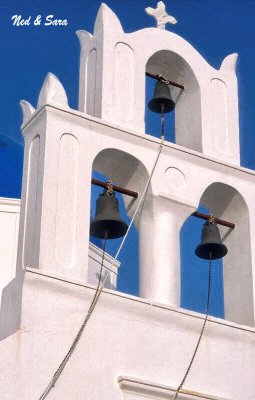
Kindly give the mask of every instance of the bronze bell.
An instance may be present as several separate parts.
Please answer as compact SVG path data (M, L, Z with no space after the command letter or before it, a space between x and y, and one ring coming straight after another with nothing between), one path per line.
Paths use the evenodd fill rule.
M164 112L165 113L171 112L175 107L175 104L171 97L170 90L169 86L165 83L161 81L157 81L155 87L153 98L149 101L148 106L149 107L151 111L158 113Z
M105 190L97 199L96 206L96 213L94 218L90 225L90 234L96 238L105 239L115 239L124 236L129 226L120 218L119 207L119 202L115 197L115 193L113 192L109 196Z
M219 228L214 220L207 220L203 226L201 242L196 248L195 253L198 257L203 259L207 259L207 260L211 258L212 260L221 258L225 256L228 252L227 248L223 243L220 236Z

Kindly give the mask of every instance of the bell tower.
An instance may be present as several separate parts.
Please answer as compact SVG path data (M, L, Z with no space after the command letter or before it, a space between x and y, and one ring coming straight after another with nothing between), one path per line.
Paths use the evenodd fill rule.
M124 187L128 186L141 195L152 170L159 146L159 141L144 132L145 105L145 73L164 76L168 80L184 85L184 90L172 87L172 95L176 103L175 114L176 144L165 142L157 167L152 177L143 211L135 221L139 233L140 273L140 293L143 297L176 307L180 306L180 253L179 234L184 221L202 203L218 217L236 222L236 229L230 234L224 231L229 252L224 261L225 318L250 325L254 324L254 228L249 219L254 212L253 196L254 190L254 176L253 172L240 167L237 82L235 71L237 54L230 55L224 59L219 70L213 69L188 42L179 36L164 29L150 28L127 34L123 31L117 16L103 3L97 16L93 35L85 31L77 31L81 46L80 66L79 111L70 110L64 88L54 75L48 74L41 90L36 111L26 102L22 103L24 115L23 131L26 145L18 263L23 268L28 266L54 272L59 275L87 282L88 274L87 268L89 229L90 185L92 169L111 177L113 181ZM138 201L125 198L127 212L132 217ZM238 254L242 253L245 267L241 268Z
M255 352L254 348L255 230L253 219L255 212L255 172L240 166L237 78L235 70L237 55L231 54L223 60L219 71L209 65L190 43L165 28L165 23L177 21L166 13L163 1L158 2L156 9L148 7L146 12L156 17L157 28L148 28L125 34L116 15L103 3L99 9L93 33L77 31L81 46L80 61L79 110L70 109L64 87L55 75L48 74L42 86L36 108L22 100L23 120L22 129L25 145L22 197L20 216L16 275L5 292L5 301L1 304L4 323L15 318L17 330L21 315L21 329L0 343L4 395L7 400L45 398L49 391L51 399L132 400L152 399L190 400L230 400L244 398L254 400ZM133 219L138 232L140 287L140 297L105 288L100 289L91 282L88 264L89 245L91 183L92 170L112 178L113 184L137 193L137 198L123 196L127 213ZM205 206L216 217L236 224L233 230L220 226L220 233L224 243L221 247L223 259L225 320L180 308L181 278L180 232L184 223L200 205ZM145 109L145 73L179 85L169 85L175 106L175 144L151 135L144 129ZM102 220L99 213L92 226L97 235L97 222ZM129 269L133 267L131 253ZM21 313L21 292L23 296Z
M162 74L165 78L185 85L185 89L181 94L179 88L174 90L174 97L178 98L175 115L176 122L175 131L177 144L213 157L239 165L240 160L237 83L235 69L238 54L231 54L224 59L219 70L212 68L194 48L185 40L179 36L164 29L154 29L148 28L129 34L124 33L117 17L106 5L102 4L98 13L93 34L83 31L77 32L81 45L79 110L86 113L134 130L141 135L145 133L144 117L145 109L145 71L154 74Z

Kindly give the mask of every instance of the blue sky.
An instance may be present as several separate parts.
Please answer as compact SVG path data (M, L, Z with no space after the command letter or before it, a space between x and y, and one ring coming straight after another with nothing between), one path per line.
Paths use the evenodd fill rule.
M95 19L101 0L0 0L0 51L1 55L0 72L0 195L8 197L20 197L22 162L22 137L20 133L22 118L19 102L23 98L36 107L39 92L47 72L53 72L59 78L66 90L71 108L78 109L79 42L75 34L77 30L82 29L92 32ZM255 65L255 0L165 0L168 12L178 20L178 24L166 27L188 40L205 58L213 67L218 68L226 55L235 52L239 53L237 69L239 89L240 137L242 166L255 169L254 105L255 83L254 73ZM200 229L202 221L195 220L184 225L182 236L182 306L196 310L204 311L206 298L207 270L206 265L202 265L193 254L194 248L200 239ZM146 6L155 7L157 2L150 0L110 0L106 2L118 16L125 31L130 32L147 27L155 26L154 20L143 11ZM121 255L122 267L120 272L119 289L134 294L138 294L138 255L136 246L137 234L134 229ZM220 263L215 263L212 287L212 302L211 313L223 316L221 276L222 272ZM46 15L53 15L59 19L67 19L68 26L34 26L32 22L39 14L45 21ZM21 15L25 19L31 18L31 24L27 26L13 26L12 15ZM159 136L157 121L154 117L147 115L147 123L152 133ZM108 251L113 254L118 245L115 241L108 246ZM97 190L91 199L94 205Z

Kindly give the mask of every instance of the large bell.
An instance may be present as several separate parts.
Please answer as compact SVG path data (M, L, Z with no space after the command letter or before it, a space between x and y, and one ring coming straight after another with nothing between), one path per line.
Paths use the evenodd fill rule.
M196 248L195 253L199 258L206 259L218 259L224 257L228 252L227 248L223 243L221 239L219 229L215 221L207 220L203 226L201 242Z
M175 104L171 97L170 90L168 85L161 81L157 81L155 87L153 98L149 101L148 106L149 107L151 111L158 113L164 112L165 113L171 112L175 107Z
M94 218L90 225L90 234L96 238L105 239L115 239L124 236L129 226L120 218L119 207L119 203L115 196L114 191L111 195L107 195L104 191L97 200L96 205L96 213Z

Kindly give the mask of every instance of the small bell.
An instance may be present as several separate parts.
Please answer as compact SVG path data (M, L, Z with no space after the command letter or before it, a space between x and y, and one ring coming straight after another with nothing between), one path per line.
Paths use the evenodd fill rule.
M158 113L164 112L165 113L171 112L175 107L175 104L171 97L170 90L169 86L165 83L161 81L157 81L155 87L153 98L149 101L148 106L149 107L151 111Z
M228 252L227 247L223 243L221 239L219 229L216 223L213 219L209 219L211 220L206 221L203 227L202 233L201 242L196 248L195 253L198 257L203 259L207 259L207 260L211 258L212 260L221 258L225 256Z
M108 195L108 191L104 191L97 200L96 205L96 212L95 217L92 221L90 225L90 234L96 238L105 239L115 239L124 236L129 226L120 218L119 209L119 201L115 198L115 194L113 191Z

